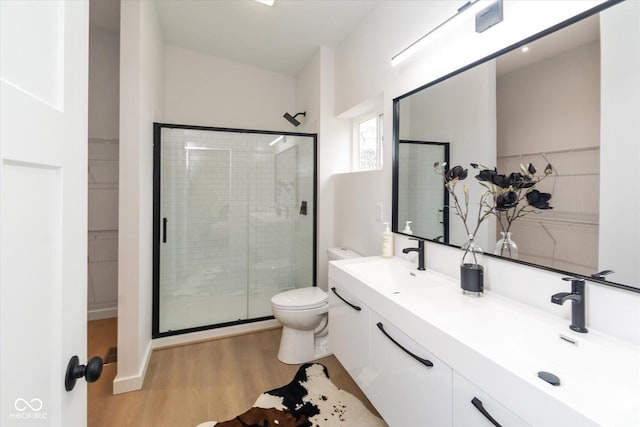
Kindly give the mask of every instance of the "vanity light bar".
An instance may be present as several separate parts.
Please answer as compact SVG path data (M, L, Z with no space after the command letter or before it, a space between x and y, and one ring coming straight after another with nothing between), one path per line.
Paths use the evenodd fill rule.
M470 0L458 9L457 13L446 20L391 58L391 66L397 65L420 50L427 44L449 31L453 29L458 25L464 21L464 19L488 8L499 0Z

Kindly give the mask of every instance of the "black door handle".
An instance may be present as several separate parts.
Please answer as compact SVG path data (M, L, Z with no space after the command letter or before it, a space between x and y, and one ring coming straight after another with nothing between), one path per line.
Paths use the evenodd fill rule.
M84 377L88 383L91 383L97 381L101 375L103 367L103 360L99 357L94 357L85 365L80 365L78 356L74 355L69 361L65 377L65 387L66 391L71 391L75 386L77 379Z
M166 243L167 241L167 218L163 218L163 243Z
M361 307L358 306L351 303L338 294L335 287L332 287L331 289L336 296L341 300L351 307L355 310L357 311L361 311Z
M494 426L498 427L502 427L487 411L484 407L482 402L476 397L474 397L471 402L477 410L481 412Z
M386 332L382 323L378 321L377 326L386 337L407 354L416 360L420 363L428 367L433 367L433 363L430 360L422 358L413 353L400 344Z

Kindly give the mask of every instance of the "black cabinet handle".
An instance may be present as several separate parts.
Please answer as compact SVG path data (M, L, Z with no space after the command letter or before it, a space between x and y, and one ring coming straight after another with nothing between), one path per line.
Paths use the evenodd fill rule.
M433 363L426 359L420 357L411 352L404 347L400 344L385 331L382 323L378 321L377 326L385 336L395 344L402 350L407 354L422 364L428 367L432 367Z
M163 218L163 243L166 243L167 241L167 218Z
M498 427L502 427L486 410L484 407L482 402L476 397L474 397L471 401L471 402L478 411L482 413L494 426Z
M353 304L346 300L341 296L337 292L335 287L332 287L331 289L336 296L341 300L351 307L355 310L357 311L361 311L361 307L358 306Z

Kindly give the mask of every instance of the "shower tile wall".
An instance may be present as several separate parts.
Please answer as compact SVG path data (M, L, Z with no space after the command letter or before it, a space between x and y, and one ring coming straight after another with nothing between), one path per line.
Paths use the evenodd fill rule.
M312 286L313 276L311 273L313 269L313 254L314 246L308 242L313 242L314 218L313 213L315 208L313 192L314 190L314 164L310 161L298 161L297 166L298 188L298 201L296 214L294 247L295 261L295 281L294 285L296 288ZM314 156L312 144L297 144L299 159L313 159ZM302 200L307 202L307 215L299 215L300 204Z
M288 162L279 162L279 175L276 174L276 158L269 144L260 144L252 137L251 148L254 166L249 177L249 258L248 262L249 282L248 317L257 317L271 315L270 297L282 289L289 289L293 287L292 267L291 208L288 195L295 183L291 183L289 170L291 166Z
M437 145L402 143L398 152L399 163L407 166L400 169L398 178L399 182L398 189L398 208L399 216L396 225L401 232L404 228L406 221L412 221L411 228L415 234L431 239L442 237L444 233L442 222L443 215L442 211L444 197L443 193L444 189L441 177L434 172L432 165L436 162L442 162L444 158L444 146Z
M313 161L309 171L300 171L297 166L300 147L294 145L291 140L277 146L292 147L274 155L274 148L268 144L276 137L262 135L177 129L163 129L162 168L162 217L167 217L167 243L161 243L161 269L160 332L271 315L270 299L272 295L295 286L311 286L312 257ZM299 215L300 197L307 197L309 216ZM310 183L301 183L297 175L303 172L309 175ZM308 146L309 154L313 155L312 143Z

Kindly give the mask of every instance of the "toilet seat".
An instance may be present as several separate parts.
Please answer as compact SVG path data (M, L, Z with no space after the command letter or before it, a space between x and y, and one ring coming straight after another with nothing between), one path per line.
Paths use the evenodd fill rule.
M271 303L274 308L286 310L306 310L321 307L327 304L328 294L318 287L308 287L304 288L295 289L283 292L276 295L271 298Z

